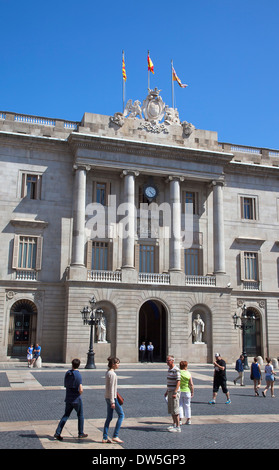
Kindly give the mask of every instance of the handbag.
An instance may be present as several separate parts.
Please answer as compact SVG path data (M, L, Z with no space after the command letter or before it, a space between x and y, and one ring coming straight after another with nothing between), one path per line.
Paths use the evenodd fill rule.
M124 403L124 399L117 391L117 398L118 402L120 405L120 406Z

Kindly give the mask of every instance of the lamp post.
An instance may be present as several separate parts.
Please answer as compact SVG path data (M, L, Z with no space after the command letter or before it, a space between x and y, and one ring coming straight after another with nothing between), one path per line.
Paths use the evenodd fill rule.
M245 303L242 308L242 314L243 315L239 316L235 313L233 316L234 326L235 330L237 327L243 331L243 351L242 355L244 356L244 369L247 370L249 369L247 356L246 349L247 345L246 344L246 331L251 328L253 327L255 319L255 315L247 315L247 309Z
M93 295L89 302L90 304L90 309L87 305L80 311L82 315L83 321L83 323L89 325L90 327L90 337L89 350L87 356L87 363L85 367L87 369L96 369L96 367L94 359L95 353L93 349L93 326L98 325L99 323L99 318L97 318L95 314L102 313L102 309L96 309L95 307L96 303L96 299Z

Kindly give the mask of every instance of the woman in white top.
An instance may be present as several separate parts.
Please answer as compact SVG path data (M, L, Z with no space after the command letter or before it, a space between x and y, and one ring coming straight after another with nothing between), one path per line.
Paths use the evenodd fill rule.
M117 376L115 372L119 367L120 361L117 357L108 357L108 370L106 373L106 384L105 397L107 404L107 416L104 427L103 434L103 438L102 442L107 443L111 442L124 443L118 436L121 425L124 418L124 413L122 407L119 402L117 398ZM110 423L113 417L113 413L114 409L118 415L118 419L116 423L112 440L108 436L108 432Z
M270 358L266 358L267 363L265 367L265 374L266 386L263 392L262 393L263 396L266 397L266 393L269 387L271 388L271 396L272 398L275 397L274 392L274 382L275 378L274 377L275 373L273 369L273 365L271 364L271 360Z

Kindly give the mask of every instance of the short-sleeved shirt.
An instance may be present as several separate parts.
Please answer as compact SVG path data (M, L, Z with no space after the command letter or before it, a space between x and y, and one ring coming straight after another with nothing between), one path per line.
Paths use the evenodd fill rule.
M181 375L181 381L180 388L181 392L189 392L191 391L189 386L189 382L191 378L191 374L189 371L185 370L182 370L180 371Z
M224 367L224 370L219 369L219 367L215 367L215 372L214 374L215 378L226 379L226 363L223 359L219 359L221 360L216 361L220 366Z
M179 368L176 366L174 366L171 370L169 367L167 378L167 390L170 391L174 391L177 385L177 381L179 381L181 380L181 376Z
M80 372L77 370L73 370L73 369L65 373L72 372L74 375L74 380L73 387L66 387L66 393L65 402L75 403L80 397L79 387L82 383L82 378Z
M34 357L36 357L36 358L40 356L41 352L41 347L39 346L37 347L35 347L33 353L34 351Z

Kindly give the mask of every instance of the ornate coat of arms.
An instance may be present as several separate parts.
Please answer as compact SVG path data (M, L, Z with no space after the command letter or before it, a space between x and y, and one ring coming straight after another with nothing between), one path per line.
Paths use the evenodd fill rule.
M161 90L158 90L156 87L153 91L149 89L149 93L147 97L143 102L142 109L145 119L146 120L154 124L156 124L163 119L165 111L165 104L159 94Z
M139 118L140 120L140 125L139 129L144 129L149 132L158 133L168 133L169 125L181 125L183 130L182 132L185 137L189 137L195 128L193 125L185 121L181 124L177 109L171 108L165 104L159 94L161 90L157 90L156 86L154 90L149 89L148 95L141 106L141 102L137 100L133 102L131 99L129 99L123 112L124 113L117 112L110 119L113 124L121 127L125 124L125 119L130 118L134 119ZM165 116L164 122L160 124L160 122Z

